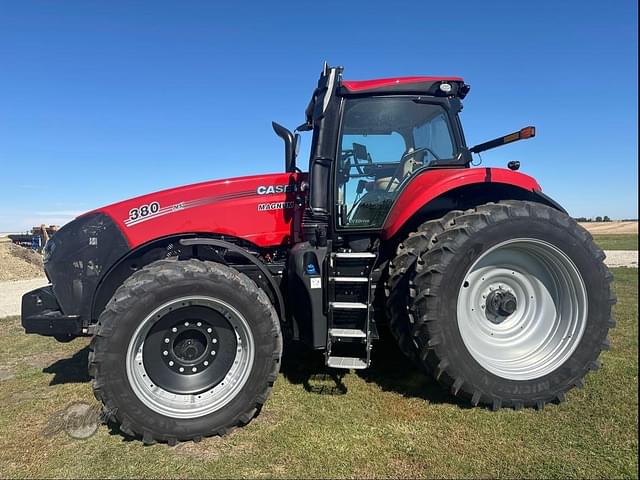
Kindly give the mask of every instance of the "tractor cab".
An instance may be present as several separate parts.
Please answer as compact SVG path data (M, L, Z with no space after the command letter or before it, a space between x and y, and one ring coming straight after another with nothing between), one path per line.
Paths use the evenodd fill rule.
M427 168L467 167L471 160L471 155L465 144L458 114L462 108L461 100L471 88L459 77L411 77L361 81L342 81L342 67L330 68L326 64L306 112L306 122L297 130L314 130L309 167L310 177L309 209L313 215L332 218L330 230L360 231L380 230L398 193L417 171Z

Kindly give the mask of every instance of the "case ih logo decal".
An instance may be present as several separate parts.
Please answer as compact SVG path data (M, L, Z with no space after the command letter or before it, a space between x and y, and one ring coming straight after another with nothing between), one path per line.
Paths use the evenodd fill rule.
M266 195L283 193L294 192L296 191L296 184L289 184L285 185L281 185L259 186L255 192L259 195Z
M289 209L294 207L294 201L288 201L286 202L282 202L266 203L258 204L258 211L278 210L285 209Z

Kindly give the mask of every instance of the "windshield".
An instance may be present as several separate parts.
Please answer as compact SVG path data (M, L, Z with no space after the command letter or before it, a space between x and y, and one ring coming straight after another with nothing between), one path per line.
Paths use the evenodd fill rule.
M358 228L377 228L381 226L401 186L417 171L434 163L453 159L457 154L447 113L440 105L423 103L407 97L370 97L355 99L347 99L344 108L342 127L340 161L336 170L337 202L341 207L340 226Z

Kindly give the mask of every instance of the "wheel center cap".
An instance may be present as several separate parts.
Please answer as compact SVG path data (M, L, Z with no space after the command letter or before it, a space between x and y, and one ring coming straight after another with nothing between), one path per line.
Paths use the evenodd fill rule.
M205 335L196 330L187 330L178 335L174 342L173 349L174 355L179 359L188 362L190 362L200 357L205 352L207 341Z

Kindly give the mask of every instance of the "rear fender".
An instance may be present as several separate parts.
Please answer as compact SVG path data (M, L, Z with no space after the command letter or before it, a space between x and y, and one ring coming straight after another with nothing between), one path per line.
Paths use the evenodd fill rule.
M400 193L383 226L382 238L388 240L400 232L407 224L416 223L415 219L428 214L430 209L434 213L455 209L463 209L491 201L514 199L522 199L538 201L564 212L560 205L542 193L541 188L536 180L528 175L500 168L469 168L467 169L448 169L426 170L412 179Z

